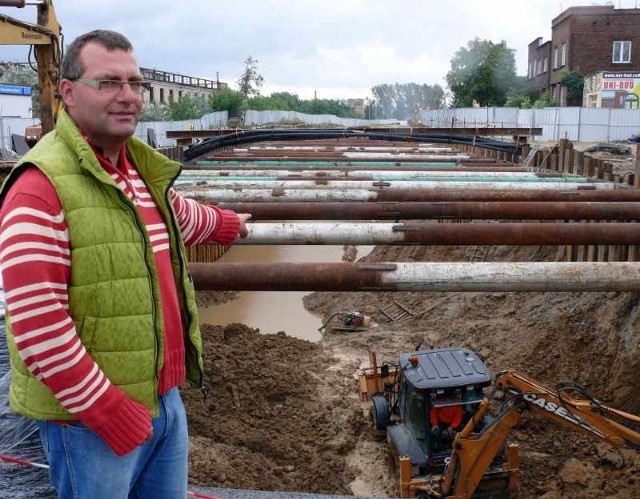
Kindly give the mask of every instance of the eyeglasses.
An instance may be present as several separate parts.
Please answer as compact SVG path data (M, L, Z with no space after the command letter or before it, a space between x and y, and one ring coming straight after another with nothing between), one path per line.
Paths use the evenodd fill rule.
M105 94L114 94L120 92L125 85L129 85L130 88L134 93L141 94L145 91L150 89L150 82L143 80L120 80L98 79L91 79L80 78L70 81L76 81L87 85Z

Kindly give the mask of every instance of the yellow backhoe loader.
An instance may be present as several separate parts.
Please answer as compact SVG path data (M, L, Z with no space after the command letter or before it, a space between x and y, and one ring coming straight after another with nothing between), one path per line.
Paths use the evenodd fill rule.
M58 85L62 52L61 47L61 27L58 22L51 0L39 0L31 2L26 0L0 0L0 6L23 8L27 5L37 5L37 24L32 24L4 15L0 13L0 44L9 45L29 45L34 49L37 68L40 112L40 125L29 126L25 131L26 142L31 146L45 133L51 131L54 126L55 115L60 104L58 93Z
M632 428L640 423L640 417L606 406L573 382L559 382L553 391L512 368L498 373L492 383L488 369L478 355L465 348L446 348L405 353L401 355L398 363L377 365L374 354L370 367L360 370L359 375L361 401L369 400L373 432L388 439L398 473L398 495L403 498L445 498L468 499L475 496L490 497L513 497L517 496L519 460L518 445L505 443L509 434L519 422L524 412L531 411L562 425L614 446L640 450L640 434ZM463 415L460 429L447 441L443 441L441 435L432 431L431 410L452 406ZM493 384L494 398L502 401L496 411L490 412L494 402L485 397L483 390Z

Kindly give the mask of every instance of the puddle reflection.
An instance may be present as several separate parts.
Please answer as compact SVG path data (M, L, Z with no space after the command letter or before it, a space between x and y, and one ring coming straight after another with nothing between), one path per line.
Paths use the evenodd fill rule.
M238 293L238 298L230 302L200 309L200 322L215 325L226 325L232 323L240 323L259 329L262 333L269 334L283 331L288 335L315 342L321 340L321 334L318 330L322 323L322 317L318 317L310 313L304 308L302 298L311 292L269 291L247 291ZM340 262L343 254L343 246L297 245L281 245L277 246L234 246L218 261L225 262L312 262L316 263L329 262ZM358 258L367 254L374 247L362 246L358 248Z

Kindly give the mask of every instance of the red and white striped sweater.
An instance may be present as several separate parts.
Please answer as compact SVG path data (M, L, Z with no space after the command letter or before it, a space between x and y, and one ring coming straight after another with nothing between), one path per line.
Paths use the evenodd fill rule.
M10 189L0 212L0 263L8 308L17 347L28 369L50 389L63 406L79 420L103 438L116 454L123 456L145 440L151 429L150 413L147 407L131 399L110 382L88 354L80 341L68 312L68 286L70 274L70 247L69 234L58 196L49 180L36 167L29 167ZM162 394L185 381L184 347L178 300L170 262L168 232L161 216L144 183L128 160L123 146L118 169L96 151L101 164L135 205L149 233L160 278L162 310L165 327L165 362L160 374L159 393ZM182 197L172 190L171 194L180 229L187 245L210 242L229 244L237 237L240 223L234 212L200 204Z

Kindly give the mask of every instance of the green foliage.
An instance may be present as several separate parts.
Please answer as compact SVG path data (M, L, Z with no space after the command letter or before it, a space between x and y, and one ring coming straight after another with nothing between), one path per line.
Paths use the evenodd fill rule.
M356 118L360 117L346 104L338 100L321 99L301 100L297 95L286 92L274 93L269 96L259 96L248 99L247 104L247 108L259 111L268 110L295 111L308 114L330 114L346 118Z
M558 105L557 101L551 97L551 94L547 91L545 91L535 100L532 107L536 109L539 109L547 107L557 107Z
M510 95L507 99L503 107L514 107L524 109L530 109L532 106L532 102L530 97L526 95Z
M257 96L249 99L248 106L252 109L260 111L267 110L300 111L299 110L301 106L301 101L297 95L286 92L282 92L278 93L274 93L269 96Z
M32 91L31 97L32 101L32 116L39 116L40 110L39 95L39 91L37 83L37 72L33 70L30 66L22 64L2 63L4 64L0 64L0 83L3 83L31 87Z
M491 41L476 38L468 42L467 47L460 48L455 54L451 62L451 69L446 76L447 83L453 94L455 107L471 107L475 101L482 106L501 106L506 102L508 93L515 87L520 85L516 72L514 50L507 47L505 42L496 44Z
M436 109L444 106L444 91L441 86L412 83L381 84L374 86L371 90L375 101L365 109L365 117L370 118L408 120L414 118L418 109Z
M247 103L246 96L242 92L231 90L220 90L213 93L209 98L208 105L209 111L227 111L230 118L231 117L240 117L246 108Z
M210 111L207 100L201 96L184 95L176 101L170 102L168 109L169 120L175 121L199 118Z
M330 114L346 118L357 118L361 117L345 103L338 100L324 99L313 99L311 100L305 100L300 102L300 106L297 111L308 114Z
M567 105L572 106L582 106L584 84L584 75L578 71L574 70L569 70L565 68L560 72L560 84L567 88Z
M243 72L240 76L237 82L240 90L246 97L261 95L259 90L264 83L264 79L258 72L257 65L259 61L250 56L244 61L245 67Z
M167 121L169 118L169 112L167 106L160 105L156 103L147 103L144 107L140 115L140 121L146 122L159 121Z

